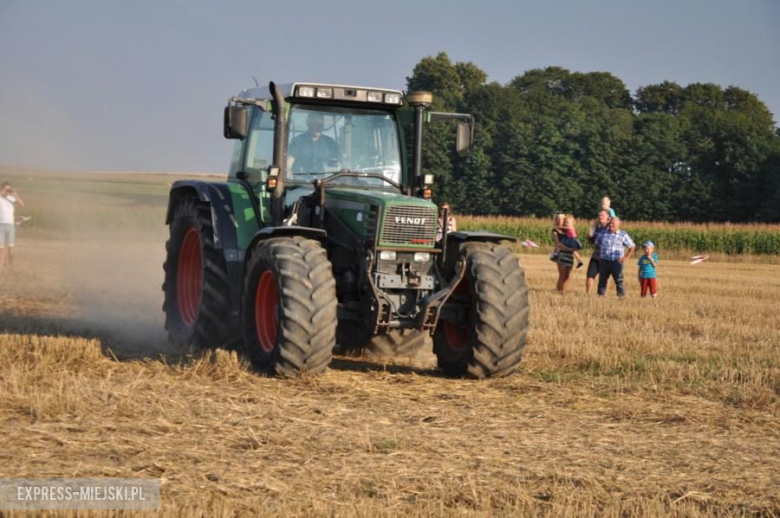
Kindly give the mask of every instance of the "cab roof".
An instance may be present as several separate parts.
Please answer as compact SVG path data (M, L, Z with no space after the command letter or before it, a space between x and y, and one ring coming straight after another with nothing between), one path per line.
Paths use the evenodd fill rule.
M372 92L380 92L383 94L398 94L402 100L404 97L402 91L393 89L331 84L310 82L293 82L295 83L277 84L284 98L295 97L299 87L307 87L331 89L335 91L339 90L345 92L359 93ZM263 87L256 87L243 90L238 95L239 98L264 100L272 100L273 96L268 86ZM359 99L347 98L341 100L357 100Z

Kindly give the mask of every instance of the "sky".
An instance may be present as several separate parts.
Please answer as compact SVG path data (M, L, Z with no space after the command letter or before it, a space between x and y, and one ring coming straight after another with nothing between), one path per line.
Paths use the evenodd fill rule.
M484 0L477 2L406 0L383 1L329 0L252 1L150 0L0 0L0 164L68 170L121 170L226 173L233 144L222 137L222 112L228 98L255 83L309 81L405 89L407 77L422 58L445 50L453 61L471 61L488 74L489 81L506 82L530 69L556 65L580 72L607 71L622 79L630 89L669 80L685 85L696 81L738 86L756 93L780 119L780 0Z

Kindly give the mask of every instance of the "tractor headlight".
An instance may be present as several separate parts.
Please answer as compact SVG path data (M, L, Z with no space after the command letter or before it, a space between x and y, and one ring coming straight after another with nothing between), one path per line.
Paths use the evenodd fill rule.
M367 94L367 101L370 102L381 103L383 100L383 96L382 92L369 91Z
M426 262L430 261L430 257L431 257L430 253L419 253L419 252L414 254L414 262Z
M387 93L384 97L384 102L390 104L396 104L400 105L401 103L401 95L397 93Z
M315 89L314 87L306 86L302 86L297 89L298 96L303 97L314 97L315 95Z
M379 258L380 260L391 261L395 261L397 257L397 255L396 251L390 251L384 250L379 252Z
M318 98L332 98L333 96L333 89L331 88L318 88L316 94Z

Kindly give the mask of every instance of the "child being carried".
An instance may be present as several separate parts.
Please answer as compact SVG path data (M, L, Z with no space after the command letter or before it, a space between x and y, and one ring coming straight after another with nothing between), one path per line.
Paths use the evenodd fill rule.
M566 214L563 219L563 226L558 228L563 232L559 235L558 239L561 244L573 250L573 258L577 261L577 269L584 265L577 250L583 249L583 244L578 238L575 226L575 218L570 214ZM559 250L556 247L550 255L551 260L556 261Z
M577 250L580 250L584 247L582 243L578 238L575 226L575 218L570 213L564 217L564 225L563 229L566 236L559 237L560 243L573 250L573 255L577 263L577 269L584 265Z

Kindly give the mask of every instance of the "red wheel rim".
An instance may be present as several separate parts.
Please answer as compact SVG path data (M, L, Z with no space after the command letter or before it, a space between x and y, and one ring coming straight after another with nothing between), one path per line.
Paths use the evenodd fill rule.
M256 332L261 348L267 353L272 352L275 346L277 337L278 317L277 318L278 295L274 275L269 271L265 271L261 276L257 287L255 299L255 318Z
M460 325L453 323L448 320L442 320L444 334L449 347L456 351L461 351L467 347L471 332L467 325ZM459 302L465 301L467 295L469 303L470 301L470 295L469 284L467 280L463 279L454 290L452 296L458 296ZM451 297L447 304L451 303Z
M196 228L190 228L186 233L181 247L178 264L177 279L177 290L178 304L182 320L187 325L191 325L195 322L200 302L202 278L202 262L199 237Z

